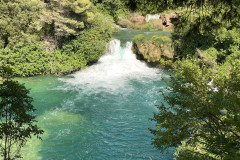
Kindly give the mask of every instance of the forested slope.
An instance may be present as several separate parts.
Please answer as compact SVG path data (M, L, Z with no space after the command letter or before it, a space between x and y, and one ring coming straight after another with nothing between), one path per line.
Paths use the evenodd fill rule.
M99 57L105 53L105 46L111 37L113 29L112 26L113 25L112 20L105 18L102 14L98 13L94 5L88 0L78 0L74 1L66 0L31 0L27 1L23 0L15 0L11 1L0 1L0 65L6 65L12 68L15 76L30 76L42 74L67 74L85 67L89 64L98 60Z

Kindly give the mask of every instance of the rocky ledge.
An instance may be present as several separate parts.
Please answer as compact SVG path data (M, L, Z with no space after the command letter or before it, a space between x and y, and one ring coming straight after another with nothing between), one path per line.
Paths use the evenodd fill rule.
M171 31L173 27L177 22L178 17L179 19L179 14L176 12L169 14L161 14L151 15L149 14L145 16L142 16L137 13L133 14L133 16L129 19L124 19L120 17L119 16L118 25L120 25L122 27L128 28L130 29L149 30L156 30Z
M150 64L156 66L171 67L173 59L174 59L174 51L173 51L171 38L164 36L154 36L150 39L148 39L143 35L138 35L134 38L133 43L133 51L137 56L138 59L147 61Z

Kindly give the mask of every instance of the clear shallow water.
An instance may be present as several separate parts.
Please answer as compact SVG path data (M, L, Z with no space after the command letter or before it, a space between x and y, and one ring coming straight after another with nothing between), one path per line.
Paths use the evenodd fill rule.
M111 49L100 59L98 63L82 71L69 76L59 78L51 76L43 76L19 80L25 83L26 87L31 89L31 96L35 99L34 104L37 109L37 115L38 125L44 129L43 141L32 139L23 150L24 159L28 160L68 160L93 159L106 160L138 159L173 160L173 150L168 154L162 154L150 144L152 136L147 129L155 124L149 120L157 110L155 105L161 104L162 98L159 92L165 85L161 78L169 76L161 70L154 68L150 68L143 62L137 60L131 51L131 43L127 42L123 47L120 47L120 41L115 40L110 43Z

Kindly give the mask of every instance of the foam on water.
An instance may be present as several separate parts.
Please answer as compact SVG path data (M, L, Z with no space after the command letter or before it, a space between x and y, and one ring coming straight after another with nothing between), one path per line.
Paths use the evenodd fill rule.
M136 59L136 55L132 51L132 42L127 42L125 47L120 47L120 40L115 39L108 43L107 52L104 56L102 56L98 62L92 66L88 68L77 73L73 74L73 78L66 79L62 79L62 80L74 85L79 86L84 86L92 89L101 88L115 90L122 87L126 87L129 80L133 79L152 78L159 77L159 73L161 70L154 68L148 67L146 63Z
M165 89L166 85L160 78L168 76L165 71L148 67L144 62L137 60L131 50L132 42L125 43L125 34L131 35L132 31L124 31L124 36L119 36L124 47L121 47L119 40L114 40L110 42L107 48L107 52L96 64L91 66L86 69L69 76L62 77L59 81L56 77L50 76L40 76L25 80L27 88L32 88L31 95L34 99L34 105L37 109L37 116L38 126L46 132L42 135L43 141L39 141L32 139L23 150L24 160L44 160L46 159L57 160L102 159L131 159L135 160L142 159L146 159L173 160L174 147L168 154L161 154L151 143L152 136L148 129L154 127L155 124L148 119L153 117L153 112L158 112L157 105L164 101L158 90ZM131 42L131 39L126 40Z

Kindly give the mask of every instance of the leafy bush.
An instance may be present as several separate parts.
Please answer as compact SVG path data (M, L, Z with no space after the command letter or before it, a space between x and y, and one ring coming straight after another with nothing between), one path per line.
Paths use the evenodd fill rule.
M76 53L72 52L67 54L66 53L61 51L62 50L54 50L52 54L53 54L51 69L51 73L57 75L65 74L70 73L71 73L74 71L78 70L82 68L85 68L87 64L87 62L84 57L84 55L78 52Z
M152 41L156 42L154 43L158 45L165 44L171 44L172 42L171 38L164 36L158 36L156 35L152 37Z
M186 146L182 146L185 150L189 150L192 147L191 152L198 152L191 158L196 160L199 155L202 157L209 156L219 159L238 159L240 155L240 149L239 151L240 141L239 136L240 130L239 119L240 109L239 104L240 98L239 94L240 78L239 69L240 71L240 60L236 60L234 64L227 74L222 72L223 66L213 69L204 64L200 65L198 60L191 60L187 59L182 61L177 61L174 72L174 76L171 76L168 82L168 92L163 92L162 95L166 103L162 103L158 108L159 112L154 114L153 120L156 122L155 128L150 130L154 137L153 144L163 152L172 147L178 147L182 141L185 141ZM180 156L186 156L189 152L182 155ZM179 159L187 159L186 157L178 158Z
M119 20L119 17L125 18L129 18L130 14L130 13L126 6L119 0L113 0L115 1L109 0L103 0L99 2L99 1L92 0L93 3L95 4L98 11L99 12L110 18L116 22Z
M98 14L91 24L91 25L87 26L90 28L83 30L80 35L79 35L74 39L67 42L63 44L63 46L61 50L55 50L53 53L53 60L52 64L51 73L57 74L57 75L70 73L86 67L89 64L91 64L97 61L105 52L107 42L111 39L111 35L113 31L112 25L112 21L111 21L100 14Z
M113 30L113 21L107 18L103 15L96 12L94 7L89 0L83 1L78 0L75 2L69 0L59 1L39 1L32 0L28 2L19 0L9 2L3 1L0 2L0 19L1 17L0 26L0 65L7 65L12 68L15 76L30 76L53 73L58 75L71 73L85 67L89 64L96 62L105 52L106 43L110 40ZM45 48L42 43L41 40L44 40ZM46 47L50 51L46 52ZM59 49L51 50L53 49L59 47ZM15 10L11 8L15 6ZM12 16L16 14L18 16ZM47 37L51 37L48 40Z
M221 17L212 18L211 16L214 14L214 10L210 10L203 9L202 12L196 13L191 11L185 10L180 13L180 17L172 35L173 39L173 43L178 53L181 57L193 56L195 53L197 48L204 52L211 52L211 56L218 57L214 58L219 63L224 63L227 57L232 54L240 50L240 28L239 24L236 24L233 19L230 23L223 20L221 22ZM214 48L214 54L212 48Z
M30 76L49 73L49 56L45 49L43 45L39 44L25 45L22 43L18 43L11 49L8 48L0 49L0 65L7 65L13 69L13 72L15 76Z
M152 38L144 36L145 35L138 35L134 37L133 44L133 49L134 53L136 53L139 59L144 59L148 62L154 65L161 67L170 68L173 66L174 56L172 45L172 41L170 37L155 35Z
M37 38L33 36L31 36L31 34L35 34L37 33L35 29L31 28L31 24L38 19L41 12L40 6L41 7L42 6L42 2L41 1L31 0L13 0L9 1L0 1L0 48L6 47L7 46L12 47L17 43L21 41L22 42L32 42L35 39L39 40L39 35Z
M138 45L140 45L148 40L143 34L139 34L141 35L136 35L134 38L133 43L134 43Z

